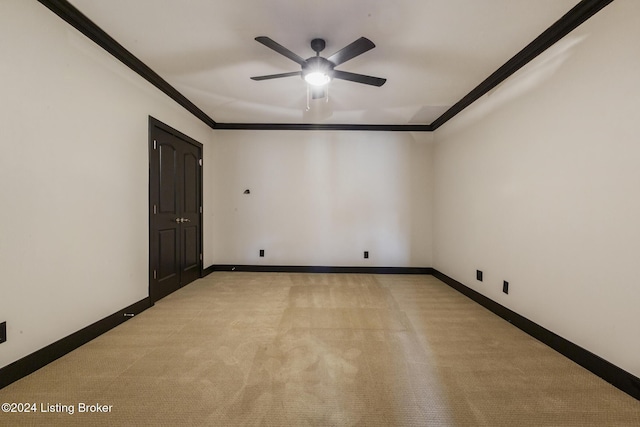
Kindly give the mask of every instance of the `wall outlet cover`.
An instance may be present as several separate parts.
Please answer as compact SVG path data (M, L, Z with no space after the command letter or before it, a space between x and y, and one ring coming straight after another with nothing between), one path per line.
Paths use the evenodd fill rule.
M364 258L367 259L369 258L369 253L368 251L364 251Z
M503 292L506 294L510 293L509 292L509 282L505 281L503 281Z
M259 256L262 257L266 256L265 255L265 252L262 248L259 252Z
M479 270L477 270L476 273L476 278L477 280L482 282L483 280L483 272Z
M2 343L6 341L7 340L6 325L6 321L0 323L0 343Z

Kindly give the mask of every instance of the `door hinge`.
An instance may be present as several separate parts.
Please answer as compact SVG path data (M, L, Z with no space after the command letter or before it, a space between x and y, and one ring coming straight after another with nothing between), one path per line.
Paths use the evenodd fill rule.
M199 165L202 166L203 166L203 159L199 159Z
M157 214L157 206L155 203L153 206L153 213L154 215Z
M201 205L200 210L200 214L204 213L203 212L203 209Z
M155 139L153 142L153 148L154 150L157 149L157 142Z
M201 252L200 257L200 261L203 261L203 255Z
M153 276L154 280L157 279L157 270L154 269L153 272Z

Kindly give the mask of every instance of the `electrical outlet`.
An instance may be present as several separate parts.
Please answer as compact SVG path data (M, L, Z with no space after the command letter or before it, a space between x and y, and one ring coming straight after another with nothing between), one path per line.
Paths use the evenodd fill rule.
M369 251L364 251L364 258L367 259L369 258Z
M476 279L481 282L483 281L483 272L479 270L477 270L476 273Z
M506 294L510 293L509 292L509 283L507 281L503 281L503 292Z
M6 321L0 323L0 343L2 343L6 341L7 340L6 325Z
M262 257L266 256L265 255L265 253L264 249L261 249L259 252L259 256Z

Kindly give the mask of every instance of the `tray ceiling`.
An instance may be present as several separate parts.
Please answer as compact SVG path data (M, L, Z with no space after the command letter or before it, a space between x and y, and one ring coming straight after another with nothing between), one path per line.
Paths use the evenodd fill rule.
M299 123L393 125L428 125L547 29L579 2L575 0L327 0L322 1L298 0L237 0L232 2L217 0L162 1L152 0L70 0L69 2L216 122L223 123ZM335 69L387 78L386 85L377 87L339 80L330 83L328 100L307 100L306 82L298 76L260 82L251 80L251 76L299 71L299 65L253 40L258 36L267 36L305 58L315 55L308 44L314 37L327 40L322 56L328 56L362 36L367 37L376 44L375 48L341 65Z

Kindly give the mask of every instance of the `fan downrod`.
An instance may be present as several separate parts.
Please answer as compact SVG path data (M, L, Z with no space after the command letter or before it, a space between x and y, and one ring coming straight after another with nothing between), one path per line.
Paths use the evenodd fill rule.
M325 48L326 44L324 39L316 38L312 40L310 44L313 51L318 55Z

